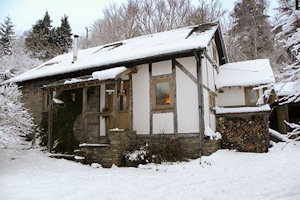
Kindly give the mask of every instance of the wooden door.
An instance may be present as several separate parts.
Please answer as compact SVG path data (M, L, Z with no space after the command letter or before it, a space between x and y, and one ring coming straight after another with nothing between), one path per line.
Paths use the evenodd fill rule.
M117 103L117 110L118 108L117 117L117 128L124 129L130 129L130 119L129 102L130 98L129 87L129 81L123 81L123 85L122 87L122 83L118 84ZM107 97L108 103L108 110L112 115L114 106L113 105L113 98L114 94L113 93L114 85L108 85L107 87L109 92L105 93L109 96ZM108 120L108 128L111 129L113 128L113 117L109 115ZM121 86L122 88L123 86L123 90L121 93Z

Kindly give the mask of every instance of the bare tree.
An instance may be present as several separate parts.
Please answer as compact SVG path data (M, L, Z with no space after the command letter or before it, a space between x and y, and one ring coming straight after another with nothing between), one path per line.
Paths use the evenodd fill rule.
M92 28L91 46L95 46L100 44L107 43L130 38L146 34L154 33L169 30L186 26L216 21L225 14L225 10L221 6L220 0L200 0L196 3L192 4L191 0L130 0L120 5L112 4L103 10L104 17L96 21Z

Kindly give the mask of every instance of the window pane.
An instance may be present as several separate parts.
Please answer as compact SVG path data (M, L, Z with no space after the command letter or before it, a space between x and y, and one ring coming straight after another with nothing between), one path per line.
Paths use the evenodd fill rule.
M247 91L249 100L248 98L248 100L250 105L256 105L256 104L258 100L258 91L256 90L248 89Z
M170 93L169 88L169 84L171 83L167 82L157 82L155 88L156 86L156 105L170 105L171 103Z

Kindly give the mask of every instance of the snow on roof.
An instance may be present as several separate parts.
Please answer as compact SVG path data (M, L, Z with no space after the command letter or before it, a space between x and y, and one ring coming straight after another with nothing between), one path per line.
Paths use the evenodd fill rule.
M257 107L240 107L228 108L218 107L214 108L216 109L216 114L220 114L235 113L246 113L259 112L263 112L270 111L270 107L267 103L266 105L264 105Z
M103 80L112 79L113 79L118 75L123 72L127 70L127 68L125 67L118 67L110 69L94 72L92 74L93 79Z
M20 82L33 79L49 76L72 72L80 70L86 69L124 62L133 61L137 59L144 59L151 56L158 56L164 54L172 53L201 48L206 48L213 37L218 27L218 23L213 23L207 24L187 27L169 31L152 34L138 37L110 44L82 50L78 52L78 58L76 62L72 64L73 57L73 53L62 54L46 62L39 66L11 79L7 82Z
M259 60L254 60L238 62L225 64L220 67L220 71L217 77L217 81L216 82L217 88L229 87L240 86L255 86L265 84L274 83L275 81L274 75L271 67L269 59L257 59Z
M113 68L100 71L93 72L92 75L88 75L80 77L74 78L65 79L57 81L53 83L47 84L49 85L44 85L44 87L50 87L62 85L67 85L76 83L92 81L97 80L101 81L105 80L114 79L120 74L123 72L124 72L128 69L125 67L115 67L117 68Z
M298 91L295 91L299 88L297 88L297 84L294 82L289 82L285 83L276 83L274 86L275 94L276 92L277 96L286 96L295 94Z

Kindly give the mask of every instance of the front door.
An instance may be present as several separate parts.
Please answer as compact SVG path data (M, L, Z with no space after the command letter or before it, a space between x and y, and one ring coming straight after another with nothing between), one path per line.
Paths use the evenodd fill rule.
M129 105L130 98L129 85L129 81L123 81L123 83L119 83L118 85L117 100L117 107L118 111L117 116L117 128L122 129L130 129L130 116ZM109 92L105 93L107 94L108 106L108 112L113 113L113 107L114 109L113 102L113 98L114 94L113 93L114 85L107 85L107 88ZM113 125L113 117L109 115L108 120L108 128L110 129L114 128ZM121 88L123 88L122 92Z

